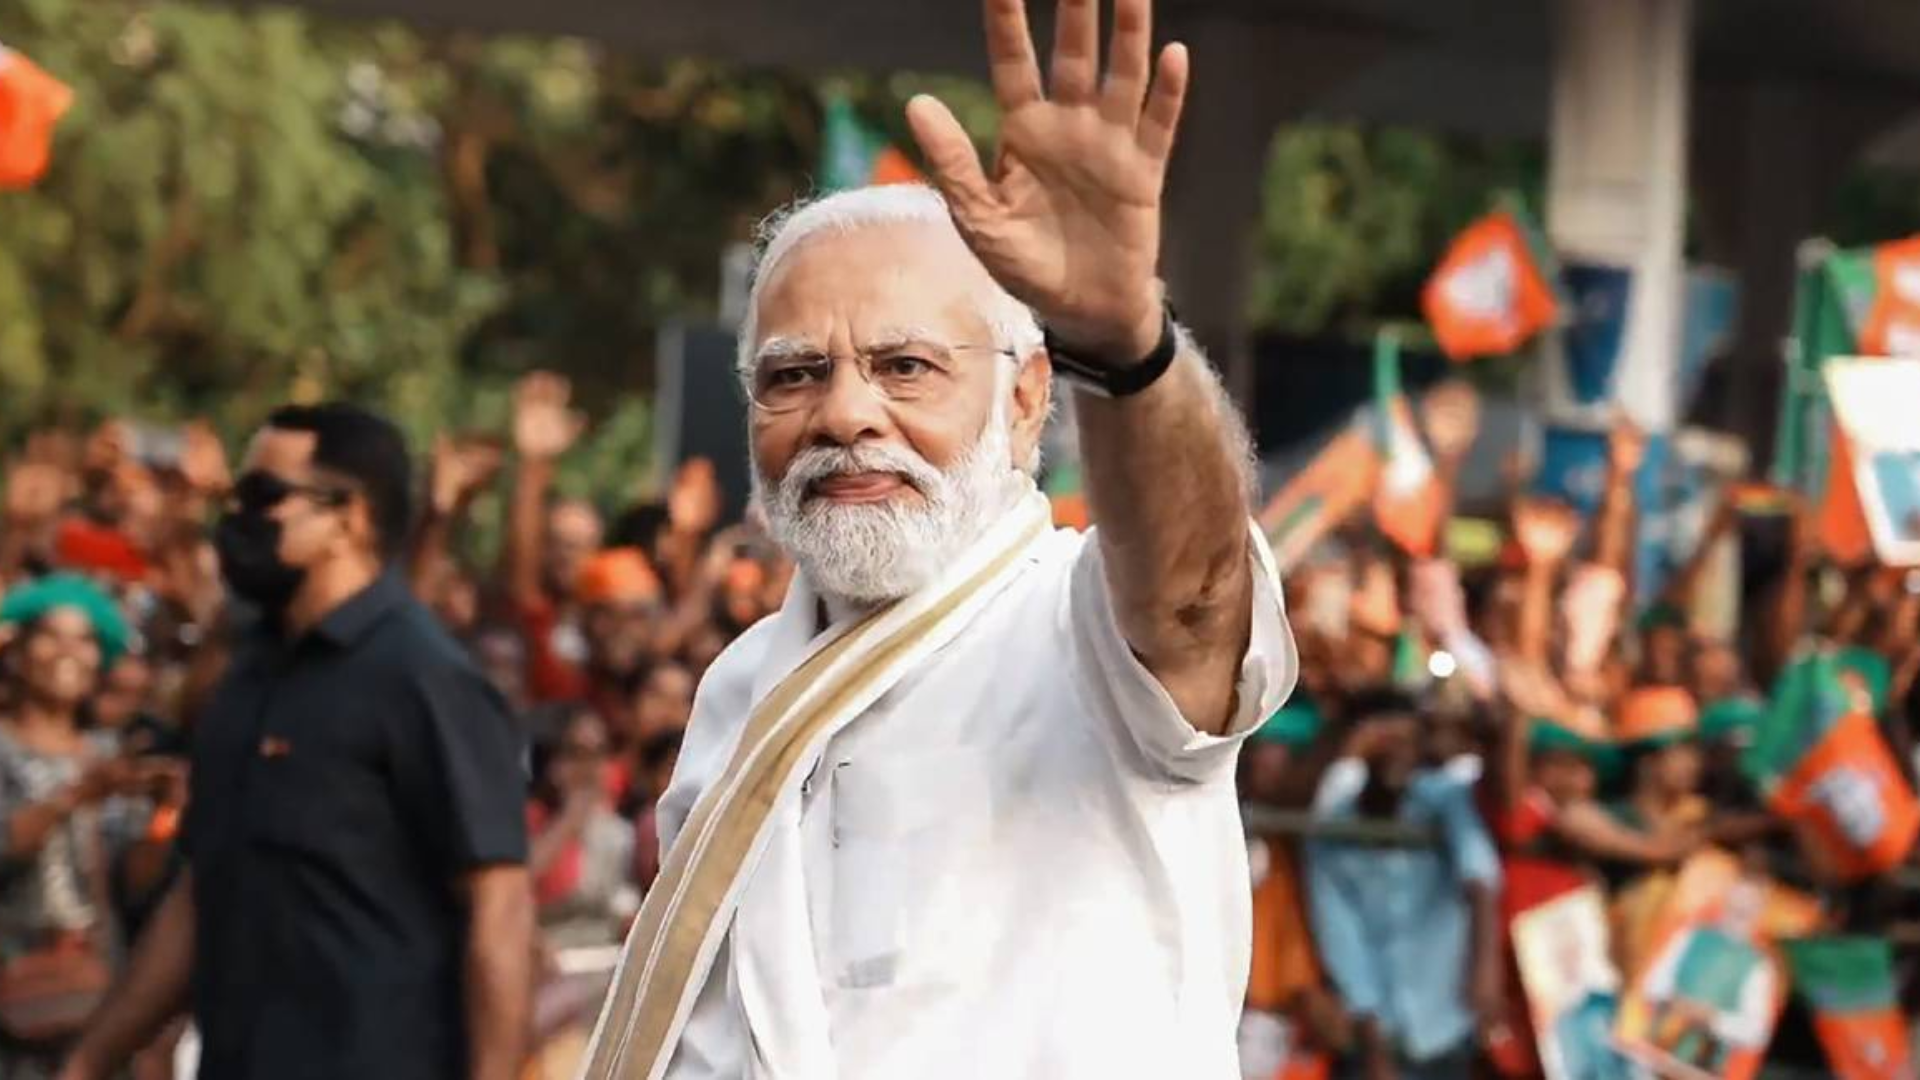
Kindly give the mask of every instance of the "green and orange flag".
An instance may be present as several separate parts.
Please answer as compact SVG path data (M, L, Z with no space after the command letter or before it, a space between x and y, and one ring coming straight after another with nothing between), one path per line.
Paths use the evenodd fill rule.
M1874 718L1873 692L1842 652L1820 649L1794 662L1781 676L1768 709L1745 756L1744 765L1772 811L1810 831L1817 840L1808 853L1825 863L1822 869L1845 881L1861 880L1902 863L1920 836L1920 803Z
M1380 458L1367 432L1357 426L1342 431L1301 471L1291 478L1257 516L1275 557L1278 568L1284 572L1301 563L1317 544L1357 515L1369 503L1380 469Z
M1813 1010L1814 1027L1827 1055L1833 1075L1840 1080L1909 1080L1916 1075L1904 1019L1897 998L1891 945L1883 938L1833 936L1788 940L1782 944L1796 989Z
M72 90L23 55L0 45L0 190L19 190L33 185L45 172L49 164L55 127L72 104Z
M819 184L823 191L839 191L874 185L921 182L924 176L904 153L863 122L850 102L840 96L831 96L825 105Z
M1398 339L1384 330L1376 338L1374 357L1374 445L1382 464L1373 498L1374 519L1381 532L1407 553L1417 558L1430 558L1437 553L1446 506L1440 479L1415 422L1413 411L1402 386L1402 372Z

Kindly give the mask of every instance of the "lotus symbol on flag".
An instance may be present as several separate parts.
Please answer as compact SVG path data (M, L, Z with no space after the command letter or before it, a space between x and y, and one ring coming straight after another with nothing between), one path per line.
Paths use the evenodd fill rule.
M1870 847L1887 827L1887 816L1873 779L1857 770L1848 768L1837 768L1823 776L1810 787L1809 794L1814 802L1827 808L1836 823L1849 842L1860 848Z
M1389 494L1398 497L1412 495L1428 483L1433 474L1432 464L1424 448L1412 431L1410 420L1397 410L1387 430L1387 449L1382 484Z
M1423 289L1421 306L1438 344L1455 361L1513 352L1535 333L1554 324L1560 306L1532 239L1533 229L1516 210L1499 210L1482 217L1457 236Z
M1445 279L1441 287L1447 301L1468 317L1498 324L1504 329L1510 328L1514 318L1517 270L1510 249L1499 247L1489 249Z

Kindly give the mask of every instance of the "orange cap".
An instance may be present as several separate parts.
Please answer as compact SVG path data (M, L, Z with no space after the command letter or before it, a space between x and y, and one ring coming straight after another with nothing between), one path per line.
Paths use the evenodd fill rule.
M624 547L602 551L588 559L582 567L576 582L576 597L580 603L588 605L628 603L658 599L660 591L659 579L646 558L637 548Z
M1691 693L1680 686L1648 686L1632 690L1621 699L1616 720L1615 737L1618 742L1625 743L1692 737L1698 730L1698 708Z

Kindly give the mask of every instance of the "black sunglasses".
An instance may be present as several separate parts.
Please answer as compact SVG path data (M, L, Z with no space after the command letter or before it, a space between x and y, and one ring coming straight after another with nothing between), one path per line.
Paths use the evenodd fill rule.
M250 471L239 477L232 488L231 499L234 506L243 513L262 515L270 512L291 497L304 496L320 506L334 508L345 505L351 499L351 492L338 487L298 484L268 472Z

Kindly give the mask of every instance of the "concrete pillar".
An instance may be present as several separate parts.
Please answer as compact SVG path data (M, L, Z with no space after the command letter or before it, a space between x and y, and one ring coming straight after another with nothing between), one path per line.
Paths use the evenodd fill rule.
M1649 431L1668 431L1677 419L1673 381L1679 338L1686 194L1686 158L1692 13L1692 0L1559 0L1556 14L1547 229L1562 256L1626 267L1633 275L1614 387L1614 400Z

